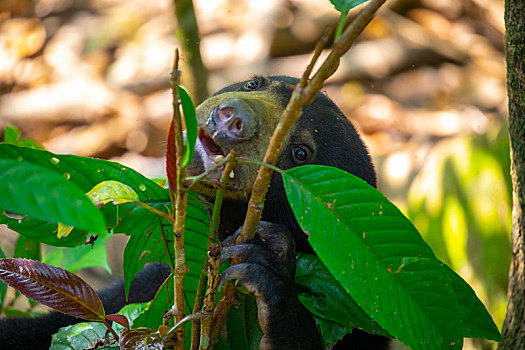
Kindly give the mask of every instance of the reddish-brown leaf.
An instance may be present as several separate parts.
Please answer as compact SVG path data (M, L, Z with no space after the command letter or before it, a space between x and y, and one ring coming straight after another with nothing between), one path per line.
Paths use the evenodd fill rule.
M130 328L128 318L127 320L126 316L118 314L109 314L111 315L106 315L106 319L110 320L119 324L123 326L123 327Z
M93 289L84 281L77 276L63 269L32 260L24 259L0 259L0 279L26 296L51 308L69 315L91 321L100 321L104 319L104 309L101 301Z
M173 120L170 125L168 137L167 141L166 160L166 164L167 176L170 190L172 193L176 193L176 184L177 172L176 161L175 138L173 126Z
M162 336L159 332L149 328L141 327L136 329L126 329L120 332L119 345L122 350L140 350L144 349L151 350L162 350L163 348Z

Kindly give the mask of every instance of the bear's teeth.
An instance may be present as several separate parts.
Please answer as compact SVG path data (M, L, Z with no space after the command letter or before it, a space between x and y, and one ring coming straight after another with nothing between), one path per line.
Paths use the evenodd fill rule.
M218 163L224 159L224 156L222 155L213 155L209 157L213 162Z

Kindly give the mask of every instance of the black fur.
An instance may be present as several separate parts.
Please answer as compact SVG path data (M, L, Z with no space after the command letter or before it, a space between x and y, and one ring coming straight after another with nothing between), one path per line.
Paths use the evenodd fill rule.
M259 313L260 324L266 332L261 348L284 349L321 349L319 337L312 317L298 301L293 280L295 269L295 251L312 252L306 236L300 229L286 200L280 175L274 173L267 197L258 236L253 240L241 246L232 246L228 243L223 258L235 257L241 259L242 266L225 271L224 280L236 279L245 283L246 287L256 293L259 310L266 310L266 314ZM353 126L329 98L320 92L310 105L306 106L300 119L290 135L288 144L281 152L277 166L286 169L296 166L291 156L294 145L311 142L312 150L308 163L334 166L359 176L371 185L376 186L375 171L367 150ZM32 319L13 319L0 321L0 347L8 349L46 349L50 342L50 336L61 327L80 320L54 312L43 317ZM130 303L152 299L156 290L154 286L160 285L170 271L165 265L152 264L139 274L133 283ZM223 240L235 233L242 224L247 205L245 200L224 199L219 238ZM255 86L257 91L266 91L277 93L276 103L283 109L291 95L290 85L297 85L298 79L280 76L267 78L257 78L257 84L250 84L250 88ZM385 349L390 341L386 338L372 335L355 330L336 345L333 349ZM117 312L124 304L123 285L119 284L100 293L107 313ZM227 87L217 92L214 96L227 92L246 91L245 83L241 82ZM268 238L273 234L277 237L277 243ZM308 131L306 139L300 131ZM277 86L271 82L280 82Z

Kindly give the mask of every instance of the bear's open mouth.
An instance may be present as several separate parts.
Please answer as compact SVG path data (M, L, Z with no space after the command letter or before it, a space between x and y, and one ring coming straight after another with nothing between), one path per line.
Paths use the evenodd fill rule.
M221 147L215 143L211 137L202 129L202 128L198 128L198 136L196 141L195 152L199 154L203 165L204 171L208 171L215 166L220 161L224 158L225 154ZM209 173L207 177L216 180L220 179L220 177L225 167L226 166L222 165Z
M219 156L223 156L224 158L224 153L221 147L215 143L211 137L201 128L199 128L198 133L198 138L200 141L204 149L209 157L213 157L215 159Z

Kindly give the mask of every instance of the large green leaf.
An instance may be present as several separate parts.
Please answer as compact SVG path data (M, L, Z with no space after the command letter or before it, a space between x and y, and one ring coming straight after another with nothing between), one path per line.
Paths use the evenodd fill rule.
M167 195L166 190L137 172L118 163L97 159L68 155L59 155L49 152L19 147L7 144L0 144L0 160L21 160L25 163L30 163L56 173L80 188L82 192L86 193L96 185L104 181L112 180L127 184L137 193L141 201L165 200ZM56 231L58 226L46 219L39 219L31 217L25 217L19 218L0 215L0 223L6 223L8 227L33 240L56 246L73 246L85 243L86 239L85 231L75 228L67 237L57 238ZM106 223L112 228L117 222L117 211L113 205L107 205L101 209L106 218ZM24 182L24 178L19 178L20 183Z
M159 325L163 325L163 317L165 312L169 309L173 302L173 277L171 276L160 287L155 297L151 302L147 310L139 315L133 322L133 327L145 327L155 329L157 329Z
M57 223L61 223L77 227L84 230L101 234L106 231L105 221L103 216L79 187L58 173L20 159L0 159L0 200L0 206L6 210L20 214L27 215L33 218Z
M134 276L141 271L145 264L149 262L159 262L172 266L174 262L173 228L167 221L156 214L141 207L135 206L129 213L125 212L120 222L114 229L114 233L124 233L131 236L124 253L124 278L127 291ZM185 288L187 303L191 310L196 293L198 281L205 257L209 231L209 217L205 208L201 205L190 202L187 206L184 237L185 243L186 264L190 267L185 279ZM168 212L171 207L166 190L165 202L146 203L161 211ZM188 199L197 199L195 194L190 193Z
M458 285L466 284L459 276L451 279L451 271L437 259L414 227L393 204L375 189L360 179L337 168L311 165L289 169L282 175L287 196L296 218L305 233L309 235L309 242L328 269L364 311L384 329L414 349L446 349L461 346L463 337L475 334L490 338L499 333L486 333L486 329L496 329L484 307L477 308L474 315L478 320L462 319L465 314L458 304L475 295L458 297L454 292ZM482 326L476 323L480 318L490 323Z
M96 185L104 181L111 180L117 181L128 185L138 194L140 200L146 200L162 196L164 189L152 181L130 168L118 163L110 161L92 158L69 155L60 155L49 152L19 147L7 144L0 144L0 159L7 159L22 160L55 171L67 178L73 183L77 185L85 194Z

